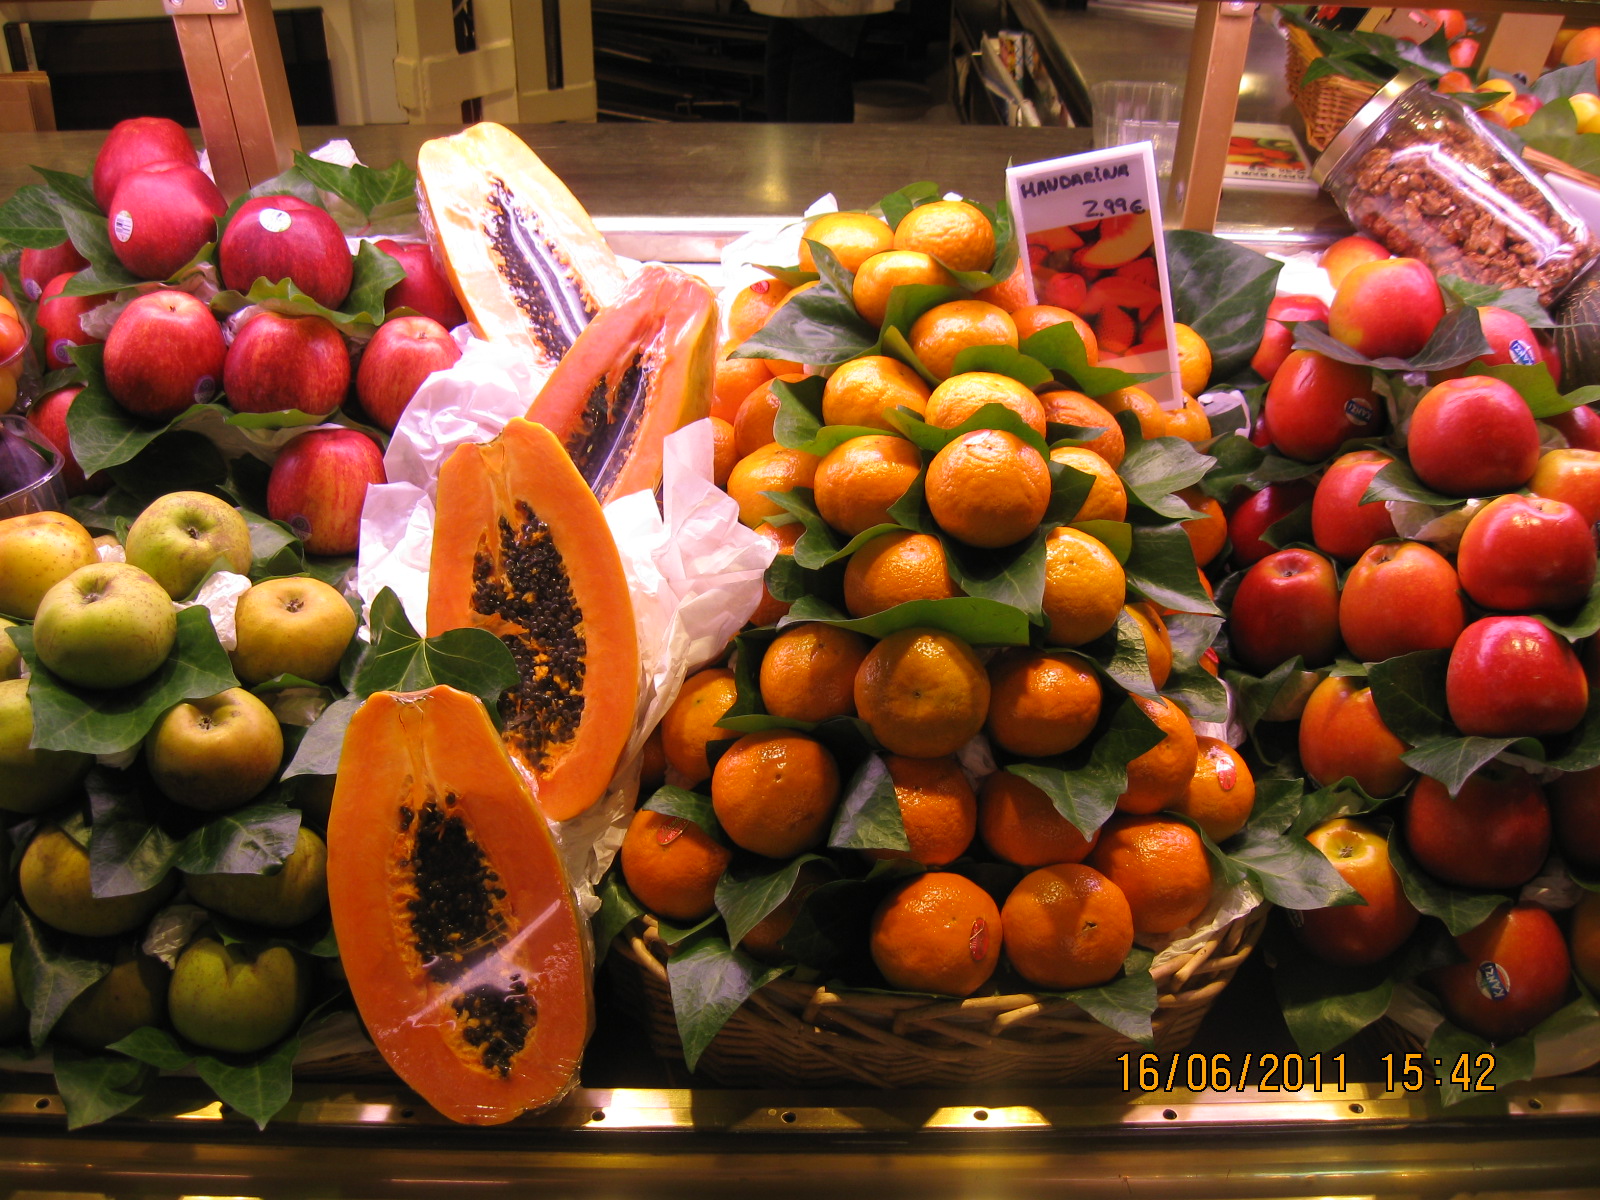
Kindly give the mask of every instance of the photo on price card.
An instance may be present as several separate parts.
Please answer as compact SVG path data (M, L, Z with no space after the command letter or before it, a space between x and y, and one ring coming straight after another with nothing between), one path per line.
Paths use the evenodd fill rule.
M1160 377L1142 385L1166 407L1181 403L1155 168L1148 142L1012 168L1008 173L1013 211L1030 266L1030 280L1036 303L1063 308L1081 317L1094 332L1100 364L1132 372L1160 372Z

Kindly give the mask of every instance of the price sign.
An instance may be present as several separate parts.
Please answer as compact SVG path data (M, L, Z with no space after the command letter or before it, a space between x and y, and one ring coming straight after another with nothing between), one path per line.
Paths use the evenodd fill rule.
M1133 372L1160 372L1161 376L1143 385L1164 407L1178 407L1182 400L1159 202L1159 184L1149 141L1009 168L1007 174L1011 206L1031 269L1030 283L1035 302L1067 309L1083 318L1094 329L1102 364Z

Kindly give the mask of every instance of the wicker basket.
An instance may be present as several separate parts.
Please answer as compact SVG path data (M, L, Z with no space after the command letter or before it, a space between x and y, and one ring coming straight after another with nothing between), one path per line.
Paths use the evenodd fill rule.
M1318 150L1322 150L1378 89L1376 85L1339 75L1323 76L1304 86L1301 82L1311 62L1323 54L1309 33L1297 25L1287 30L1288 46L1286 73L1288 90L1305 122L1307 141Z
M843 1086L912 1087L997 1083L1026 1084L1111 1083L1120 1078L1116 1055L1148 1049L1096 1022L1066 1000L1022 994L937 1002L921 997L839 991L780 978L766 985L736 1011L699 1060L697 1071L718 1084L743 1087ZM1269 906L1263 905L1225 927L1188 956L1163 963L1154 973L1159 994L1154 1050L1165 1054L1185 1048L1210 1006L1257 943ZM667 1060L683 1058L665 967L667 949L648 915L619 934L609 959L623 999L642 1015L655 1053Z

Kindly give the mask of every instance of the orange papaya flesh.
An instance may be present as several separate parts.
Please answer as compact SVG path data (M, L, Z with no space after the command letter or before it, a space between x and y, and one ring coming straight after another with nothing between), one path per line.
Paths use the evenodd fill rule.
M451 284L478 334L486 340L508 344L523 352L536 365L547 369L560 359L592 317L615 299L625 281L621 266L582 206L560 180L521 139L500 125L485 121L452 136L427 141L418 152L418 182L422 220Z
M439 685L417 693L376 693L359 708L346 732L329 824L327 865L330 905L345 974L368 1032L394 1072L445 1116L469 1124L497 1124L559 1100L573 1085L593 1020L590 955L582 922L546 823L477 697Z
M643 267L626 285L616 303L600 312L573 343L528 410L527 416L555 432L601 502L639 490L653 490L661 480L664 436L710 413L717 344L717 314L714 294L700 279L674 268L653 264Z
M539 805L552 820L566 820L590 808L605 792L633 728L638 695L639 660L631 597L610 530L595 497L554 435L544 427L518 418L491 442L458 446L439 471L427 614L429 636L462 627L483 627L502 639L517 662L522 681L502 696L499 707L506 749L526 774Z

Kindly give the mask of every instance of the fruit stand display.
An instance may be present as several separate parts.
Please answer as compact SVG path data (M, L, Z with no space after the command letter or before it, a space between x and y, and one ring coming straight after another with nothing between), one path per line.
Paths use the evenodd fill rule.
M74 1128L126 1113L165 1071L195 1073L231 1108L264 1126L300 1078L391 1070L451 1120L495 1124L554 1103L576 1085L600 960L666 1060L731 1086L1115 1082L1143 1055L1180 1052L1247 955L1266 952L1287 1026L1309 1060L1372 1028L1392 1041L1390 1090L1434 1058L1445 1101L1600 1061L1600 699L1595 699L1600 427L1583 328L1534 286L1495 287L1355 236L1295 269L1322 294L1279 294L1281 261L1132 213L1020 237L1009 209L918 183L747 248L723 300L677 269L619 263L572 194L511 132L486 124L424 146L416 173L311 158L228 204L170 122L120 124L85 177L51 171L0 205L14 313L0 312L0 338L33 339L21 420L5 418L7 462L59 459L0 523L0 606L13 655L0 661L0 795L11 859L0 972L0 1035L19 1066L51 1070ZM1164 408L1120 362L1162 343L1155 240L1163 236L1182 403ZM1548 84L1545 122L1583 119L1575 75ZM641 549L635 521L669 529Z

